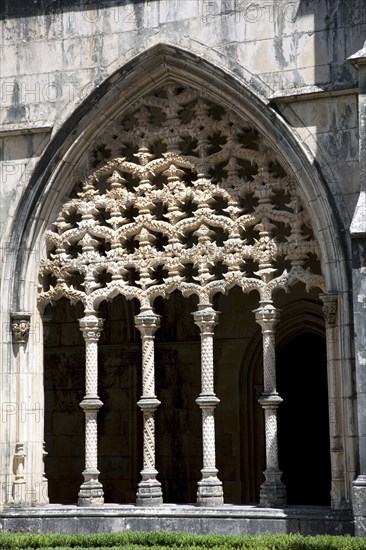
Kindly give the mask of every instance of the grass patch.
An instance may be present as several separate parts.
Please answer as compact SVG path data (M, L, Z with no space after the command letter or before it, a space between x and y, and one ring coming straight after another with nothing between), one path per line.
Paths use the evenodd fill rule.
M322 536L280 535L248 536L198 535L177 533L145 532L126 532L122 533L105 533L88 535L80 534L67 535L49 534L42 534L38 535L15 533L6 533L0 534L0 550L28 550L32 549L55 550L64 550L68 549L81 550L108 550L113 549L146 550L194 549L203 548L214 550L236 549L251 550L366 550L366 539L347 536Z

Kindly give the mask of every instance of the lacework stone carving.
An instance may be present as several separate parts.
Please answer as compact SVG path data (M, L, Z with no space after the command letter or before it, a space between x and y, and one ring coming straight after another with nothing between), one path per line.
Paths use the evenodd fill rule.
M177 289L185 296L198 295L200 312L212 303L213 294L238 286L245 292L258 291L261 304L271 304L274 291L279 288L287 289L296 282L303 282L307 289L315 287L325 290L320 268L321 253L312 231L310 216L303 204L294 176L284 171L273 152L248 120L202 96L200 91L173 83L140 98L119 121L117 117L100 135L89 152L79 163L80 176L75 182L73 194L63 205L52 227L46 234L47 256L41 263L39 303L41 307L62 297L74 302L82 302L86 312L96 312L101 302L120 294L129 299L137 298L142 312L151 311L156 297L165 297ZM222 488L213 465L209 439L214 438L213 413L217 401L213 387L212 336L202 332L202 392L197 401L210 428L203 439L205 462L211 466L203 469L198 494L202 502L222 502ZM143 333L143 396L139 402L144 414L144 453L153 455L153 414L158 404L154 395L153 344ZM274 336L263 330L266 400L263 408L276 408L280 399L275 393L274 348ZM138 493L140 501L161 503L161 488L155 478L156 472L144 467ZM281 503L280 472L271 470L266 489L269 496L278 494ZM95 349L89 341L90 357L95 356ZM90 388L95 387L95 378L88 380Z
M128 299L137 298L144 309L150 307L156 296L165 296L178 288L186 295L197 294L201 304L208 303L216 292L225 292L236 284L246 292L257 289L262 301L270 298L276 287L286 288L296 281L303 281L308 288L314 286L325 287L318 265L320 257L319 247L312 233L309 215L303 206L294 178L286 174L265 142L248 121L200 96L198 91L173 84L144 97L136 103L120 122L115 123L100 136L80 171L89 170L89 175L79 182L79 191L63 205L51 230L47 232L48 255L41 265L42 287L39 298L41 306L65 296L72 301L83 301L86 310L95 310L101 301L122 293Z
M93 411L86 411L85 416L85 434L86 438L85 457L85 465L86 469L94 468L96 463L97 457L97 421L96 416Z
M267 462L266 466L268 470L278 470L278 458L277 435L277 420L275 410L272 408L267 408L265 411L265 428L266 432Z
M271 305L269 304L264 307L262 307L255 311L256 320L262 329L263 353L264 390L264 394L276 394L276 375L275 366L276 362L275 351L275 326L277 322L277 314L276 309Z
M98 344L95 342L87 340L86 343L86 374L85 372L86 380L86 395L88 396L92 395L97 396L98 374L97 370L94 366L97 365L98 349Z
M210 306L194 313L195 323L199 326L201 333L201 370L202 390L201 394L214 394L214 372L213 363L214 359L213 354L213 342L214 328L217 323L218 313Z
M216 460L215 449L215 436L214 438L215 428L213 412L214 408L212 407L206 407L202 409L203 422L202 420L203 434L203 440L206 444L205 446L204 459L204 463L203 465L204 469L215 467Z
M155 423L153 414L149 411L145 411L144 424L144 432L146 435L144 442L144 470L153 470L155 467Z

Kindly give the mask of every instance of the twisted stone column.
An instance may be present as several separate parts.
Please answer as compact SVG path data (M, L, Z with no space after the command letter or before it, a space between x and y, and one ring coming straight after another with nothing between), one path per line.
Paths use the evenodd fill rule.
M281 507L286 505L286 490L284 485L281 480L282 473L279 468L278 457L277 416L277 409L282 400L276 390L276 369L275 346L275 325L277 321L277 311L271 303L268 303L254 311L256 320L262 329L263 349L264 389L259 401L263 408L265 417L266 462L266 469L264 472L265 480L260 489L260 505L266 507Z
M85 469L83 472L84 481L80 488L78 503L79 506L89 506L102 505L104 502L102 486L98 479L99 472L97 465L98 460L97 437L97 413L103 404L99 398L98 393L98 342L102 328L102 320L92 313L79 320L79 324L85 340L86 350L86 370L85 374L86 384L86 393L80 405L85 414Z
M223 495L222 482L217 478L218 471L216 467L215 436L215 424L214 415L215 407L221 401L215 396L214 390L213 336L214 330L217 320L217 311L216 313L211 306L193 313L195 322L200 327L201 333L201 379L202 389L200 394L196 401L202 412L203 463L202 478L198 483L197 500L198 504L204 506L215 506L223 504Z
M142 479L139 484L137 493L136 504L142 506L154 506L163 504L161 484L156 478L158 472L155 468L155 412L160 403L155 394L154 349L154 337L155 331L160 327L160 317L151 310L149 311L144 311L135 317L135 323L138 330L140 331L142 340L142 390L143 394L137 404L143 412L143 469L141 472Z

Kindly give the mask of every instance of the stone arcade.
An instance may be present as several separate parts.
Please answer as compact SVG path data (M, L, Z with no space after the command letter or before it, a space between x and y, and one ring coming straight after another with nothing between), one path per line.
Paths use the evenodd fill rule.
M276 13L261 11L256 30L246 3L186 2L186 10L172 1L92 3L87 7L70 1L63 7L5 5L1 21L3 58L1 151L2 235L1 462L0 523L3 530L62 531L149 529L237 533L285 532L366 534L365 358L365 190L364 106L366 60L361 29L347 18L344 33L351 33L345 56L337 49L328 66L343 68L343 82L318 83L319 43L307 45L314 73L280 65L278 49L285 51L286 35L297 44L331 16L327 2L277 2ZM240 30L248 52L235 62L225 46L224 33L237 36ZM45 78L63 89L50 99L50 87L33 102ZM256 72L249 56L265 46L278 53L270 60L256 54ZM19 41L30 46L33 75L25 64ZM354 1L354 19L366 24L362 3ZM189 22L190 46L176 31ZM53 51L53 66L42 57L40 45ZM207 56L197 43L207 40L212 48ZM64 53L62 68L56 55L59 40ZM9 67L11 55L17 56L20 68ZM92 62L86 54L88 48L96 52ZM322 41L331 28L324 23ZM260 33L270 37L263 45ZM273 90L273 78L282 88Z

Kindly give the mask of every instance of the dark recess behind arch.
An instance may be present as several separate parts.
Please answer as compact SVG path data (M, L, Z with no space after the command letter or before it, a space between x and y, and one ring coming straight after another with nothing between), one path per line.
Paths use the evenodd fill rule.
M330 505L330 453L326 354L325 339L318 334L308 331L297 335L288 342L277 355L277 390L283 401L278 410L278 439L280 468L283 472L283 480L286 485L288 505Z

